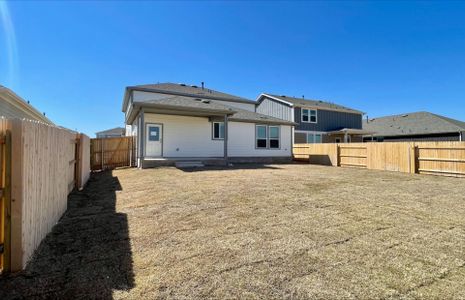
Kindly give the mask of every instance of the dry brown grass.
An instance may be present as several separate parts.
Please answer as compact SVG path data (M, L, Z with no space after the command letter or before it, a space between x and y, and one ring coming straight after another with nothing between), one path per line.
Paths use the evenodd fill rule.
M452 178L306 165L275 165L255 168L186 172L173 168L150 169L146 170L124 169L94 174L85 190L70 195L68 211L40 246L25 272L0 279L0 299L47 299L51 298L72 299L97 298L101 299L206 298L216 299L235 298L249 299L258 298L371 299L388 298L465 299L465 180Z
M186 172L173 168L140 170L130 169L113 171L123 187L117 193L116 211L127 215L135 285L131 290L113 292L115 298L257 298L465 298L465 181L461 179L306 165L274 165L267 168L259 168Z

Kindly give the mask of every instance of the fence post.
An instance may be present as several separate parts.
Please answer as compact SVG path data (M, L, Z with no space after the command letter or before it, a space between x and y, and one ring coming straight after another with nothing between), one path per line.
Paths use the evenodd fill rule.
M24 145L23 138L25 127L22 120L14 119L11 122L11 159L12 163L11 168L11 207L10 254L10 269L14 272L22 270L23 266L23 255L24 247L22 239L22 225L23 193L23 165L24 161L23 152Z
M337 155L336 163L336 167L339 167L340 165L340 145L338 144L336 144L336 157Z
M419 153L418 146L415 144L417 143L411 143L409 149L409 173L413 174L417 173L418 165L417 160L418 162L418 151Z
M104 164L104 148L105 140L103 139L100 140L101 144L101 169L103 172Z

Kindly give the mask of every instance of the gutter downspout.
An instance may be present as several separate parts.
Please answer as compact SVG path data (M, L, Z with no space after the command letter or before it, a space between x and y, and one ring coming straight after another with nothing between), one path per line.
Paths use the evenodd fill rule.
M224 158L226 166L228 166L228 117L227 113L224 117Z
M140 163L139 167L142 168L143 168L144 155L145 154L144 143L145 138L144 134L145 128L144 111L145 110L141 109L140 114L140 124L141 122L140 129Z

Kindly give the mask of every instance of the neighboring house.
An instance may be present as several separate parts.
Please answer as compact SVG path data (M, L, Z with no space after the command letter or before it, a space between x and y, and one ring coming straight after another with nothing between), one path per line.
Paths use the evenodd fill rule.
M259 96L257 100L257 112L297 123L295 127L294 136L295 143L324 143L347 142L362 142L362 135L370 133L362 129L362 120L363 112L328 102L316 100L310 100L285 96L280 96L264 93Z
M255 112L257 102L236 96L212 90L201 86L189 86L184 84L163 83L127 87L124 97L122 110L125 114L125 120L128 130L127 135L137 135L138 155L138 167L146 167L164 164L171 164L178 161L200 161L204 163L245 162L266 162L289 161L292 156L292 121L276 118Z
M435 114L427 112L416 112L364 120L363 129L374 132L373 136L373 140L378 141L390 141L394 142L407 141L465 141L465 122L460 121ZM372 141L372 136L365 136L364 141Z
M5 87L0 85L0 117L26 119L38 121L48 124L53 125L53 124L44 114L40 112L31 105L26 101L16 94L11 90Z
M114 128L102 131L96 133L96 137L99 138L103 138L120 137L125 136L125 129L121 127L117 127L115 128Z

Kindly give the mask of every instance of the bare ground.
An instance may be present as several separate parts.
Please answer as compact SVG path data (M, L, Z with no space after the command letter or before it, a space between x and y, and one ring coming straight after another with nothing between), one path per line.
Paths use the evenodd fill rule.
M111 298L122 299L161 298L318 298L324 299L427 298L465 298L465 183L463 179L305 165L273 165L221 170L184 171L172 168L142 170L125 169L95 174L85 191L70 195L68 212L41 245L25 272L0 279L0 298Z

